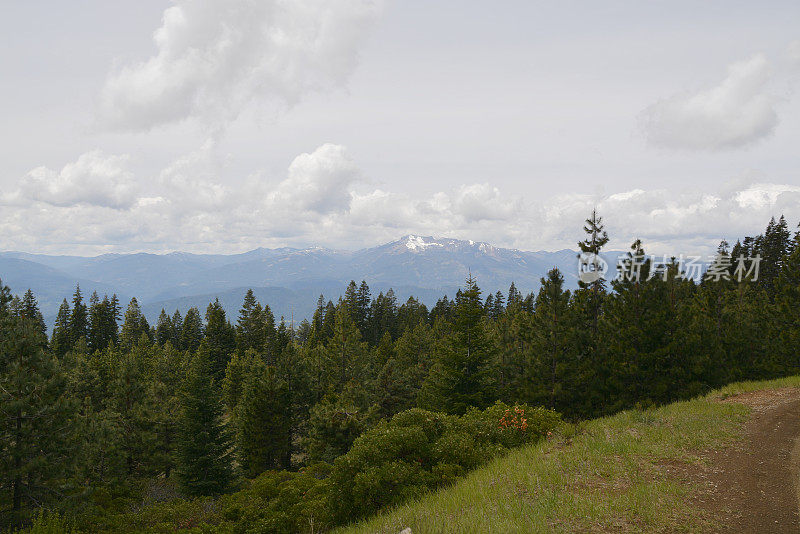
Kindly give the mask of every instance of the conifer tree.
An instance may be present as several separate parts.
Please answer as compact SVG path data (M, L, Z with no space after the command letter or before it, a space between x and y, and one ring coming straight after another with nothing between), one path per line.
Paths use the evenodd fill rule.
M357 326L358 312L358 287L354 280L351 280L346 288L343 299L342 299L346 306L352 320Z
M79 285L77 285L73 296L70 320L70 338L71 346L78 342L82 338L86 339L88 329L87 306L83 303L83 299Z
M173 346L179 350L186 350L182 342L182 334L184 321L179 310L177 308L171 318L172 330L170 340Z
M362 338L367 338L367 335L370 323L370 315L372 299L370 290L366 282L362 280L357 293L356 300L355 318L356 324L362 334Z
M428 311L426 306L414 297L409 297L407 301L398 309L397 314L398 336L402 336L404 332L415 327L422 322L427 322L428 318Z
M150 327L139 306L137 299L134 296L131 300L126 311L122 328L120 334L120 342L123 347L128 350L136 344L143 335L149 339L150 335Z
M278 376L275 367L262 365L254 369L246 381L242 396L237 406L236 412L238 456L245 475L251 478L269 469L288 468L287 462L291 435L291 399L288 384Z
M507 299L507 305L509 306L516 305L521 306L523 299L521 294L516 287L514 282L512 282L509 288Z
M429 316L430 325L434 325L438 319L443 319L449 321L453 319L454 302L449 299L446 294L442 298L438 299L436 303L431 310Z
M491 315L493 319L499 319L505 311L505 300L504 296L502 292L498 290L495 294L493 306L491 310Z
M381 417L390 417L395 414L415 407L418 393L428 372L433 353L434 337L431 327L424 320L419 322L412 328L407 329L397 340L392 351L375 378L373 386L375 399Z
M104 405L119 416L119 423L123 434L122 447L128 476L149 473L156 440L155 429L153 424L154 414L160 407L155 405L154 399L149 395L150 380L149 382L148 363L152 357L149 343L137 341L123 352L114 351L111 356L111 374L109 378L109 395ZM121 336L122 345L126 344L126 336Z
M589 281L579 280L579 288L589 291L588 300L592 321L592 332L596 336L601 310L603 296L605 292L605 280L600 271L600 253L609 240L608 234L604 229L602 218L598 216L594 208L590 217L585 222L583 229L587 236L583 241L577 242L581 252L588 259L590 271L595 273L594 280Z
M366 312L362 310L359 316L366 317L367 327L363 337L369 344L374 345L378 343L382 337L384 333L388 333L392 339L396 339L398 335L399 319L396 296L393 290L389 289L386 293L380 292L376 299L374 299ZM364 305L364 298L362 298L360 306Z
M157 343L162 346L173 338L174 332L174 328L170 317L163 308L162 308L157 321L155 332L155 338Z
M774 295L775 284L784 263L785 258L788 254L791 247L791 234L785 219L782 215L777 222L774 217L769 222L764 234L758 241L754 251L761 256L758 285L765 289L770 296Z
M486 298L484 305L484 310L487 316L494 318L493 312L494 310L494 294L489 294Z
M546 383L545 394L535 400L542 401L551 408L561 411L569 407L569 384L564 382L575 375L575 369L571 367L570 327L569 306L570 292L564 290L564 279L559 270L555 268L547 272L547 277L542 279L534 310L534 340L533 351L540 364L534 368L534 376L530 379ZM541 379L546 376L546 380Z
M5 319L11 311L9 305L12 298L11 293L9 287L3 284L2 279L0 279L0 320Z
M225 370L231 355L236 347L236 333L234 327L228 322L224 309L218 299L208 305L206 313L206 324L203 343L208 353L214 378L219 384L224 376Z
M103 308L103 319L102 344L104 349L110 345L117 345L119 342L119 328L118 324L122 317L120 304L117 295L113 294L110 300L104 296L102 304Z
M236 346L242 352L251 349L258 351L263 351L268 348L274 339L275 333L275 326L274 317L268 306L263 307L256 299L251 288L247 290L236 327Z
M324 343L326 340L323 336L323 329L325 313L325 303L324 296L320 295L318 299L316 308L312 317L311 324L311 334L309 342L311 347Z
M175 452L178 430L178 422L180 414L180 395L181 383L186 373L188 363L183 354L170 345L166 345L154 351L150 359L148 387L146 395L153 408L150 414L150 429L154 443L149 463L153 473L169 476L175 465Z
M361 335L353 320L346 301L341 301L335 316L335 323L332 335L326 346L327 359L335 365L336 375L329 378L334 381L336 391L342 391L348 381L353 380L357 381L364 378L363 374L366 354L366 348L361 340Z
M198 308L192 307L187 312L184 318L183 325L181 329L181 341L180 345L183 350L187 350L191 352L197 351L203 338L204 333L202 321Z
M241 398L246 382L259 363L264 364L259 355L253 349L249 349L243 353L237 350L232 356L226 368L226 372L225 377L222 382L223 401L229 413L234 414Z
M13 313L8 308L8 289L0 283L0 386L0 478L0 492L11 505L12 512L18 519L24 503L40 504L44 499L52 499L53 483L63 476L67 453L66 442L67 428L70 418L70 404L64 395L65 379L55 358L43 350L46 341L35 321Z
M51 348L56 355L60 358L64 356L70 349L72 345L71 340L71 332L70 328L71 318L71 311L67 300L63 298L63 301L59 308L54 324L51 340Z
M483 308L478 287L474 278L468 276L465 290L459 293L454 312L455 316L452 335L440 343L436 352L436 361L420 393L420 401L423 406L435 410L455 414L464 414L469 407L486 408L494 399L494 387L490 367L495 349L487 336L483 322Z
M95 290L89 298L88 318L88 323L87 344L91 350L102 350L102 340L103 318L103 309L97 293Z
M207 350L202 349L197 352L190 365L181 391L181 410L179 418L176 457L176 472L184 492L190 495L213 495L223 493L229 488L232 478L230 451L231 441L229 431L223 419L223 410L218 388L214 381L212 363Z
M785 373L797 373L800 369L800 306L797 305L800 301L800 246L794 246L792 252L787 257L782 270L776 283L776 304L775 325L773 329L779 342L780 351L783 368Z
M38 303L31 289L27 289L22 299L21 304L20 315L26 318L34 324L37 330L46 341L47 330L44 319L39 307Z

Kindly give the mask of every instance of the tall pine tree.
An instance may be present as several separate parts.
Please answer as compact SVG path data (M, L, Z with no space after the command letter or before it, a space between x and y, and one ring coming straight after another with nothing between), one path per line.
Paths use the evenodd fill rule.
M201 349L192 360L182 390L176 456L176 471L184 492L190 495L213 495L223 493L229 488L232 478L230 451L231 447L230 433L223 419L223 409L219 389L215 383L211 360L207 350Z
M420 403L429 409L455 414L464 414L469 407L485 408L495 399L491 365L495 348L488 337L483 322L483 309L480 290L474 278L470 275L466 281L466 287L457 297L452 335L442 340L436 351L436 361L420 393Z

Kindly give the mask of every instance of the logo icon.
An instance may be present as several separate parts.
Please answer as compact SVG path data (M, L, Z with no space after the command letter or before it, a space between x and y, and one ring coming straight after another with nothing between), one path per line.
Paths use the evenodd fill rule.
M603 258L593 253L581 253L578 257L578 277L581 282L589 284L597 281L605 276L608 270L608 264Z

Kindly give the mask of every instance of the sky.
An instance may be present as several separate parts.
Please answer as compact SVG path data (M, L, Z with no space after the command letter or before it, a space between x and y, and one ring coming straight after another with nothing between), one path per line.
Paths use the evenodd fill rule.
M3 0L0 28L0 250L89 255L111 252L169 252L226 253L281 246L357 249L388 242L408 233L475 240L525 250L576 248L584 218L596 207L617 250L640 238L648 251L672 255L708 253L721 241L761 233L771 217L784 214L793 228L800 222L800 171L797 164L800 120L800 6L797 2L479 1L357 0L229 0L22 2Z

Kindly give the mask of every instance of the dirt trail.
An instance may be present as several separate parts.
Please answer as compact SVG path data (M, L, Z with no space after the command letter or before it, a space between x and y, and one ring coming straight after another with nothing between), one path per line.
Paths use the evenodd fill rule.
M753 409L752 415L745 427L745 439L732 448L712 452L707 455L709 467L690 474L690 478L701 488L694 500L718 523L717 533L800 533L800 517L798 513L798 481L800 462L800 394L800 389L784 388L776 390L744 393L721 401L746 404Z

